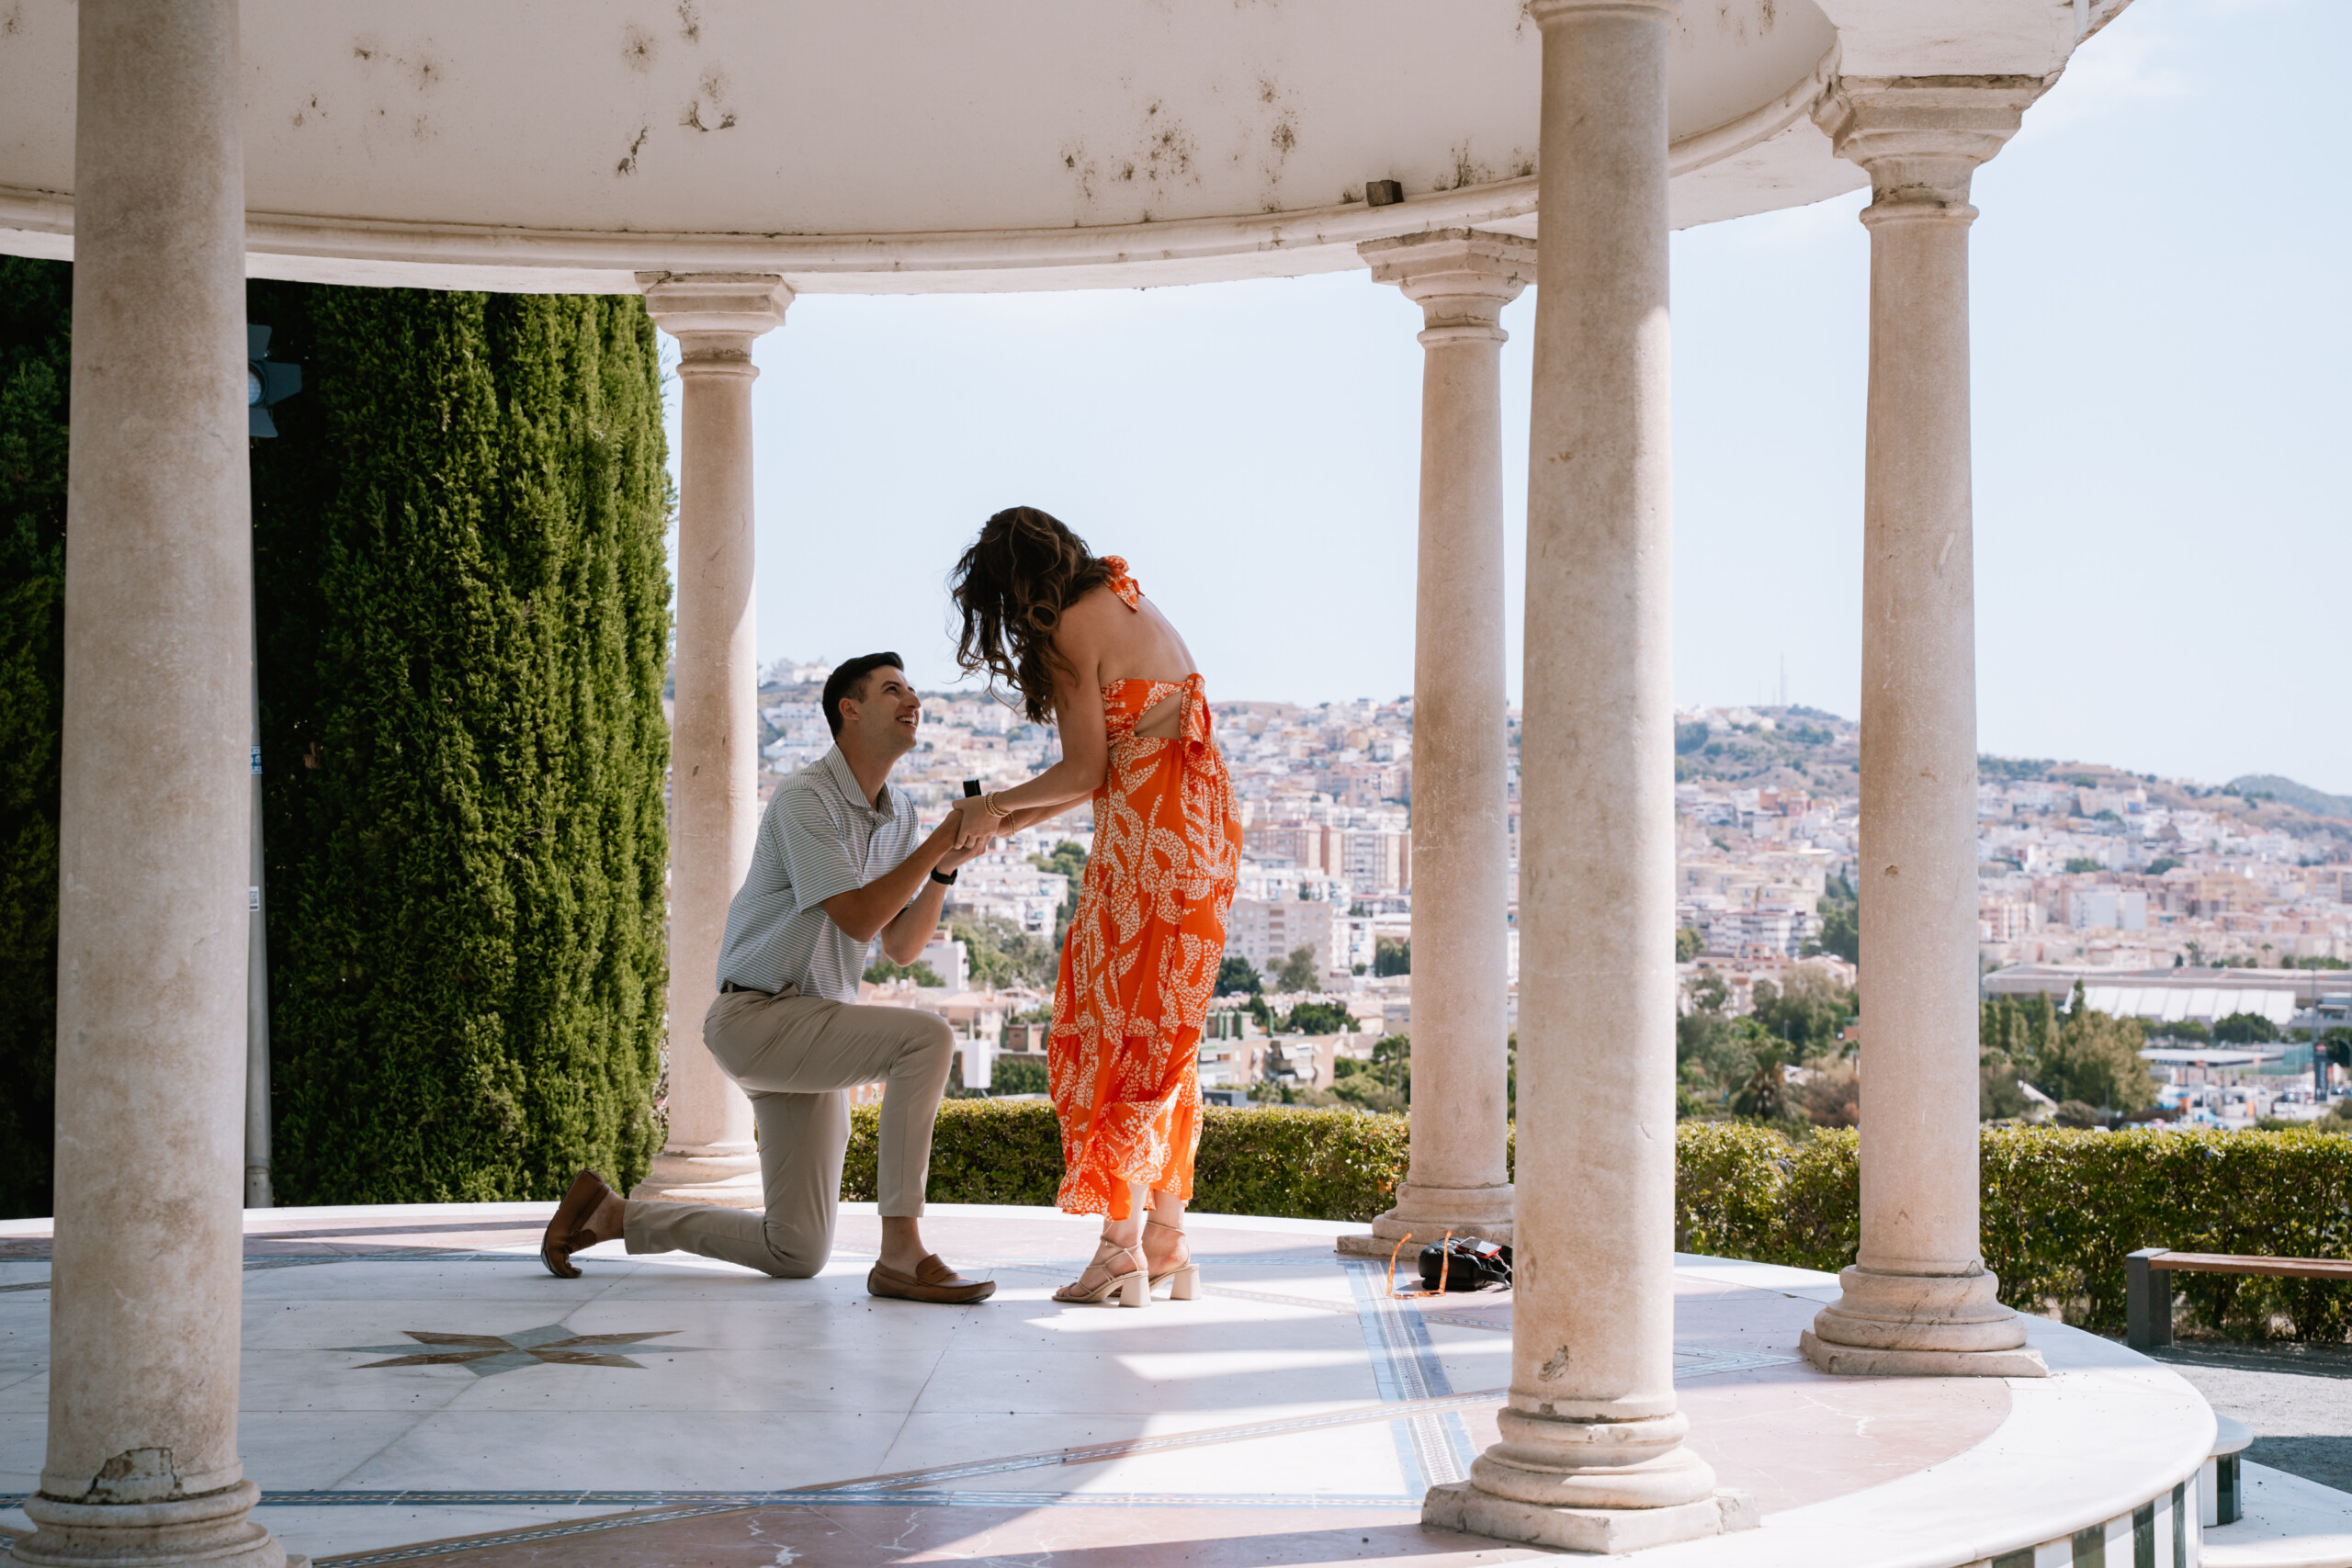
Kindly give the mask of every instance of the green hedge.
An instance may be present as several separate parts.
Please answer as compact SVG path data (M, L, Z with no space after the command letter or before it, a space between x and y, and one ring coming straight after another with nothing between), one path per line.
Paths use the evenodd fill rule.
M250 320L273 325L272 354L305 361L303 391L274 411L280 436L254 444L277 1196L292 1204L553 1198L583 1165L627 1187L643 1174L662 1137L654 1103L663 1028L666 724L661 708L670 591L662 543L669 507L655 329L635 297L495 295L254 282Z
M2039 1314L2054 1306L2071 1322L2109 1333L2123 1327L2123 1255L2143 1247L2278 1256L2352 1257L2352 1137L2319 1132L2086 1132L1987 1128L1981 1140L1984 1253L2011 1306ZM1678 1130L1677 1247L1683 1250L1835 1271L1853 1261L1859 1246L1859 1136L1849 1129L1793 1137L1769 1126L1686 1122ZM1406 1119L1339 1111L1208 1108L1197 1162L1195 1206L1207 1212L1365 1222L1389 1205L1407 1166ZM929 1196L935 1201L1051 1204L1061 1170L1055 1116L1048 1102L946 1101L935 1134ZM2181 1325L2242 1338L2343 1339L2352 1324L2352 1286L2306 1281L2178 1274ZM877 1106L855 1111L842 1196L871 1201L875 1193Z
M65 532L71 270L66 263L0 256L0 1218L51 1213L60 743L62 716L63 539Z
M1366 1222L1390 1205L1406 1167L1407 1126L1404 1117L1321 1109L1265 1110L1204 1107L1202 1141L1196 1157L1194 1206L1205 1212ZM932 1201L1047 1205L1053 1203L1062 1172L1057 1125L1049 1101L969 1100L943 1101L934 1131L928 1196ZM842 1193L846 1200L873 1201L876 1195L878 1105L855 1108Z
M2143 1247L2265 1256L2352 1257L2352 1137L2321 1132L2096 1132L2005 1127L1981 1133L1980 1157L1983 1251L2009 1305L2036 1314L2055 1306L2068 1321L2108 1333L2124 1326L2124 1255ZM1858 1134L1839 1131L1794 1139L1770 1128L1724 1123L1686 1123L1679 1130L1678 1239L1688 1250L1834 1270L1852 1261L1860 1241ZM2180 1325L2239 1338L2266 1338L2281 1328L2300 1339L2339 1341L2352 1325L2352 1286L2227 1275L2177 1274Z

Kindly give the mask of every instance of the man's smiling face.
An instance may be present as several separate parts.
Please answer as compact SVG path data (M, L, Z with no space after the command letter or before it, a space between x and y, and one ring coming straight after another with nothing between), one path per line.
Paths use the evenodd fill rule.
M921 717L921 699L900 669L884 665L867 672L854 696L842 697L839 705L843 720L843 739L856 738L854 743L869 754L894 760L915 748Z

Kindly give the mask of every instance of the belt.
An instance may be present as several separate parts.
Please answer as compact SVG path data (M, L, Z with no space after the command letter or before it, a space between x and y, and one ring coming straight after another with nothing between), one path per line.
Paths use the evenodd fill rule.
M721 994L742 992L774 998L777 993L760 990L730 981L722 981L719 989Z

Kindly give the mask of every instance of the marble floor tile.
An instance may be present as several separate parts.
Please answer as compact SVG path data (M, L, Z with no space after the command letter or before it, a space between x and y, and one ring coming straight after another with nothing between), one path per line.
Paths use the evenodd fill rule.
M0 1409L0 1476L24 1477L23 1491L37 1485L45 1453L47 1425L45 1402L41 1409Z
M1425 1568L1472 1568L1554 1558L1554 1553L1422 1528L1410 1510L1392 1508L1012 1506L925 1508L814 1506L751 1509L537 1541L489 1544L434 1562L458 1568L629 1568L656 1563L701 1568L770 1568L780 1563L819 1568L896 1568L941 1563L1005 1563L1028 1568L1318 1568L1325 1564L1408 1559Z
M1000 1281L991 1302L959 1309L876 1300L864 1288L878 1220L845 1209L836 1258L816 1279L786 1281L684 1254L628 1256L616 1243L584 1256L585 1279L553 1280L531 1256L548 1205L277 1211L253 1224L243 1325L243 1446L249 1473L275 1496L265 1515L298 1551L354 1552L487 1531L505 1535L433 1561L467 1564L881 1564L995 1559L1060 1568L1334 1562L1396 1555L1442 1564L1515 1562L1540 1554L1421 1531L1412 1504L1425 1473L1497 1440L1493 1390L1510 1379L1509 1292L1378 1301L1379 1275L1331 1255L1332 1226L1197 1217L1193 1243L1210 1289L1193 1303L1157 1302L1145 1312L1060 1305L1049 1296L1089 1254L1096 1223L1042 1212L943 1207L924 1222L930 1245ZM2018 1411L2002 1380L1831 1380L1786 1357L1834 1280L1800 1271L1692 1259L1677 1276L1678 1379L1695 1450L1778 1517L1894 1518L1871 1499L2013 1450L2049 1469L2049 1447L2010 1437ZM0 1487L35 1483L45 1434L48 1292L0 1292ZM2132 1391L2139 1358L2055 1327L2037 1333L2062 1376ZM866 1491L817 1506L759 1496L889 1475L921 1498ZM1481 1394L1413 1417L1364 1419L1382 1392ZM0 1269L43 1274L37 1235L0 1224ZM2081 1398L2052 1382L2018 1397L2081 1422ZM428 1244L474 1247L466 1257L362 1256ZM294 1494L330 1489L356 1495L351 1506L317 1505ZM609 1338L576 1353L624 1359L585 1364L564 1346L581 1335ZM356 1501L405 1489L450 1495L424 1500ZM582 1488L628 1493L594 1504L564 1501Z
M241 1412L238 1450L247 1475L266 1492L326 1489L342 1484L348 1473L369 1462L432 1414L424 1410L246 1412Z
M540 1410L453 1410L432 1414L334 1484L346 1489L448 1486L460 1480L469 1489L551 1491L587 1488L715 1490L786 1490L876 1473L903 1420L901 1413L885 1410L829 1414L719 1411L638 1413L625 1422L556 1407Z
M476 1506L438 1507L383 1505L376 1506L263 1506L253 1515L290 1551L317 1559L402 1547L422 1541L514 1531L610 1515L615 1511L609 1505L570 1507Z
M447 1404L453 1412L559 1411L582 1416L656 1412L736 1412L854 1414L906 1411L922 1394L939 1359L937 1352L915 1355L883 1350L835 1352L822 1356L715 1353L686 1331L673 1343L659 1340L626 1351L640 1369L551 1365L529 1368L492 1378L478 1378L462 1367L425 1369L444 1380L465 1380Z
M1420 1493L1407 1487L1393 1423L1372 1422L1324 1427L1302 1433L1173 1448L1091 1462L1005 1472L942 1483L951 1489L977 1491L1034 1491L1046 1494L1183 1494L1229 1497L1270 1493L1305 1495L1324 1493L1387 1496L1418 1503Z
M1252 1352L1124 1355L1084 1350L1047 1359L1020 1353L950 1349L916 1405L917 1410L987 1414L997 1410L1048 1413L1217 1411L1272 1406L1298 1411L1374 1400L1379 1393L1364 1349L1336 1350L1270 1381L1258 1356ZM1280 1400L1267 1399L1279 1387Z

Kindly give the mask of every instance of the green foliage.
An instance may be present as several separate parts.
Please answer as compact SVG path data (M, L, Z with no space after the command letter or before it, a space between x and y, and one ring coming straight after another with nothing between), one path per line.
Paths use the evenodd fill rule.
M1781 987L1763 981L1755 987L1752 1010L1739 1018L1726 1016L1730 988L1712 968L1702 968L1686 984L1688 1009L1677 1020L1679 1115L1688 1116L1727 1107L1735 1114L1775 1122L1802 1115L1822 1125L1852 1125L1858 1096L1850 1071L1825 1072L1845 1051L1838 1037L1859 1006L1855 993L1838 985L1820 966L1798 966L1787 972ZM1818 1079L1800 1087L1788 1084L1784 1067L1811 1064Z
M2147 866L2145 874L2155 877L2161 877L2165 873L2184 863L2174 856L2159 856Z
M1981 755L1978 759L1979 776L2007 780L2029 780L2045 777L2054 763L2052 760L2012 759Z
M1979 1108L1980 1121L2012 1119L2024 1115L2030 1103L2020 1087L2018 1071L2009 1056L1996 1051L1980 1051L1980 1089Z
M2105 870L2103 863L2095 858L2086 857L2070 857L2064 863L2064 871L2069 874L2095 874Z
M2045 1093L2063 1102L2073 1100L2126 1113L2140 1110L2155 1101L2157 1083L2138 1054L2143 1043L2143 1029L2136 1019L2120 1019L2079 1007L2071 1010L2052 1042L2035 1065L2033 1082Z
M1681 927L1675 931L1675 955L1677 964L1689 962L1699 957L1704 952L1704 938L1696 928Z
M2176 1132L2133 1129L2109 1134L2016 1127L1980 1134L1984 1258L2000 1279L2002 1301L2033 1314L2055 1303L2070 1322L2109 1334L2122 1327L2124 1255L2143 1246L2269 1256L2342 1257L2352 1248L2352 1134L2331 1132ZM1850 1130L1790 1132L1749 1123L1687 1122L1677 1129L1676 1248L1834 1272L1855 1260L1860 1242L1860 1138ZM1407 1120L1338 1110L1204 1108L1193 1206L1205 1212L1364 1221L1389 1206L1408 1164ZM1046 1102L972 1100L944 1104L934 1134L930 1201L1050 1204L1060 1178L1058 1125ZM2283 1329L2298 1339L2338 1340L2352 1325L2352 1286L2324 1282L2186 1273L2176 1277L2184 1327L2259 1339ZM875 1196L878 1105L855 1109L842 1196L868 1201Z
M0 1097L0 1217L46 1215L51 1212L58 858L59 744L62 728L62 618L72 269L62 263L0 256L0 1079L9 1090Z
M1001 916L957 918L949 923L950 937L966 942L967 965L972 985L983 988L1002 988L1019 985L1049 991L1057 983L1059 960L1059 938L1052 942L1023 932L1016 922Z
M1341 1003L1306 1001L1294 1008L1283 1021L1281 1032L1318 1035L1350 1032L1354 1030L1354 1020L1347 1008Z
M1204 1106L1193 1206L1204 1212L1364 1222L1391 1205L1407 1161L1407 1120L1340 1110L1235 1108ZM944 1102L934 1127L928 1201L1042 1205L1053 1203L1062 1171L1058 1125L1053 1107L1047 1102L967 1100ZM844 1200L872 1201L876 1197L879 1106L854 1107L842 1190Z
M2185 1132L2129 1129L2106 1133L1992 1128L1983 1134L1982 1178L1986 1262L2002 1277L2002 1300L2031 1311L2054 1299L2071 1320L2109 1333L2123 1326L2124 1254L2143 1247L2262 1256L2342 1257L2352 1247L2352 1137L2320 1132ZM2180 1321L2187 1326L2248 1339L2271 1337L2276 1314L2295 1338L2341 1340L2352 1320L2352 1289L2342 1284L2182 1273L2174 1287L2187 1299Z
M1407 976L1411 973L1410 938L1401 940L1386 935L1376 935L1374 941L1374 953L1372 969L1375 976Z
M1247 959L1238 955L1227 955L1222 960L1216 983L1216 994L1220 996L1242 994L1258 995L1263 991L1262 978Z
M1677 1250L1781 1263L1834 1272L1853 1261L1860 1242L1858 1134L1849 1131L1788 1133L1750 1123L1690 1122L1677 1127Z
M251 319L274 325L273 352L306 361L304 393L275 412L281 435L254 448L278 1196L296 1204L554 1198L581 1166L594 1166L624 1190L644 1173L662 1134L654 1102L663 1034L667 727L660 705L669 631L663 536L669 512L655 331L637 299L470 294L254 283Z
M1806 945L1807 953L1830 953L1850 963L1859 963L1859 897L1852 885L1840 876L1830 879L1816 908L1823 923L1819 935Z
M1698 750L1706 744L1710 731L1709 726L1703 720L1688 723L1677 723L1675 727L1675 750L1678 755L1685 755Z
M1047 1068L1045 1064L1032 1059L999 1057L992 1065L990 1088L988 1092L992 1095L1045 1094L1049 1091Z
M2020 1077L2053 1100L2080 1101L2090 1107L2125 1113L2141 1110L2155 1101L2157 1085L2138 1054L2145 1043L2143 1028L2137 1020L2115 1018L2086 1008L2078 983L2072 1006L2060 1015L2045 995L1990 998L1980 1005L1980 1115L1987 1119L2022 1114L2025 1100L2014 1085ZM2167 1026L2176 1035L2192 1026Z
M1320 979L1315 951L1311 946L1302 946L1293 950L1274 977L1278 990L1291 992L1306 992L1317 989Z
M2211 1038L2217 1043L2241 1044L2278 1041L2281 1037L2278 1025L2267 1016L2240 1011L2216 1020L2211 1030Z
M2300 969L2316 971L2343 971L2352 967L2346 960L2324 955L2290 956L2281 960L2281 966L2290 969Z
M1799 965L1785 972L1781 985L1759 980L1752 992L1752 1016L1767 1033L1785 1043L1795 1061L1837 1049L1845 1025L1860 1011L1857 992L1838 985L1822 967Z
M2002 1301L2033 1314L2054 1303L2070 1322L2109 1334L2123 1326L2124 1255L2143 1247L2265 1256L2341 1257L2352 1247L2352 1135L2328 1132L2075 1132L2047 1128L1988 1128L1980 1136L1984 1258L2000 1279ZM1776 1129L1724 1122L1686 1122L1678 1129L1677 1245L1681 1249L1835 1271L1853 1260L1859 1247L1859 1155L1855 1134L1830 1131L1792 1137ZM2185 1328L2260 1339L2282 1329L2295 1338L2339 1341L2352 1325L2352 1288L2337 1283L2185 1273L2175 1278Z
M903 979L922 987L940 988L945 984L935 971L925 962L919 959L914 964L902 965L884 958L869 964L863 973L863 979L868 983L886 984Z
M1057 951L1075 913L1088 859L1088 852L1085 847L1072 840L1064 840L1057 842L1048 854L1029 856L1031 863L1047 872L1058 873L1068 877L1068 887L1063 903L1057 912L1053 947Z

